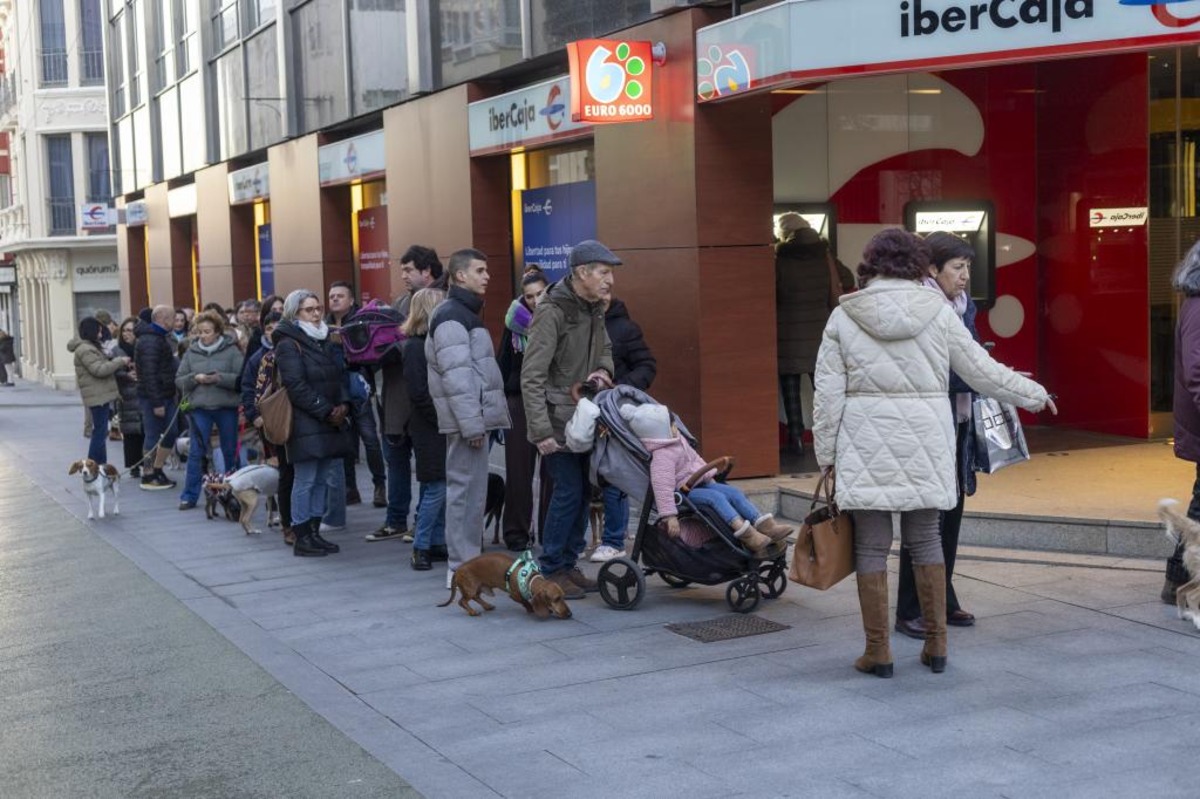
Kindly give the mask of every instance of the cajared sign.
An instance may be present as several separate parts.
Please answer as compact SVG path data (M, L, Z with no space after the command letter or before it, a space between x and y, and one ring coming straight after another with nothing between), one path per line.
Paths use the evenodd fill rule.
M1149 49L1177 44L1200 43L1200 0L787 0L697 31L697 65L701 102L786 85L851 76L998 64L1049 58ZM739 70L727 70L731 78L706 80L716 72L711 54L739 53Z

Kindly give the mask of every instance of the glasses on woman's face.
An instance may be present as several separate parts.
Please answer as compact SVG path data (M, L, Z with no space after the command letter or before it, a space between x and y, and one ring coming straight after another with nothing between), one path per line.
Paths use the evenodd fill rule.
M299 310L300 313L315 313L320 314L323 309L319 303L314 305L308 305L300 307Z

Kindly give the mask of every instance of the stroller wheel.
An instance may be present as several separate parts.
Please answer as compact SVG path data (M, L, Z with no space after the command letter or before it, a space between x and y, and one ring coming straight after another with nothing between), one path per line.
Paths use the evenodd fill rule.
M618 557L608 561L600 568L597 578L601 598L612 608L622 610L632 610L639 604L645 594L646 588L644 575L635 562L626 557Z
M753 577L741 577L730 582L727 588L726 595L727 602L733 611L739 613L748 613L753 611L758 605L760 601L760 595L757 576Z
M788 582L785 565L781 559L773 562L760 564L758 572L762 596L767 599L774 599L778 597L786 590Z
M691 581L676 576L666 572L659 572L660 577L669 587L679 589L691 585Z

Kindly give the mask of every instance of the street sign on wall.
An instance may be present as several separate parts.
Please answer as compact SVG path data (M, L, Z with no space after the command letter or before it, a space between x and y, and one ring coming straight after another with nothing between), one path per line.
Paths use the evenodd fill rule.
M568 259L571 248L580 241L596 237L595 184L591 180L542 188L526 190L521 193L523 254L525 267L537 263L552 282L564 277L568 270Z

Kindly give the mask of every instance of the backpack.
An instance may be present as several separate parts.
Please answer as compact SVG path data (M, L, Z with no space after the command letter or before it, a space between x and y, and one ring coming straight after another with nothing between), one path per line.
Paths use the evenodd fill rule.
M386 366L400 363L401 345L406 338L399 328L405 317L398 311L373 300L344 321L340 330L346 362L353 365Z

